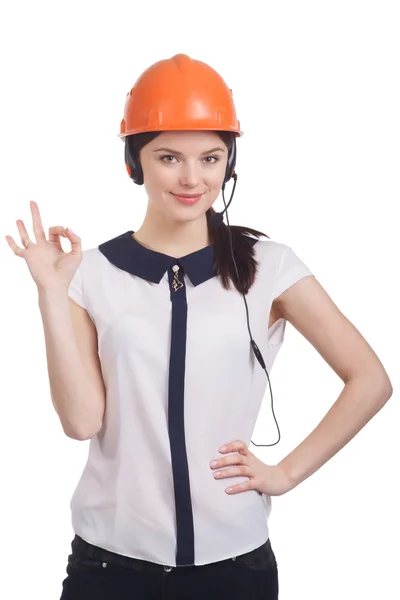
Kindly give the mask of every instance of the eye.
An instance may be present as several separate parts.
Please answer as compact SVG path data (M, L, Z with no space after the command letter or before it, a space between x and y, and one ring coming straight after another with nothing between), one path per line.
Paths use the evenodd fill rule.
M219 158L215 156L207 156L205 160L207 159L211 159L210 158L215 160L215 162L211 163L213 162L208 162L208 164L214 164L219 161Z
M170 161L166 161L163 159L170 158L176 158L172 155L165 155L163 156L162 156L160 160L161 160L170 164Z

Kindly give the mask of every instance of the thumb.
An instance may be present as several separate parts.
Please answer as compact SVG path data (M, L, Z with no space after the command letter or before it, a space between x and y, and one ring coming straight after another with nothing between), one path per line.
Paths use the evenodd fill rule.
M68 227L65 230L72 247L71 252L74 254L80 254L81 252L81 241L80 237L76 234Z

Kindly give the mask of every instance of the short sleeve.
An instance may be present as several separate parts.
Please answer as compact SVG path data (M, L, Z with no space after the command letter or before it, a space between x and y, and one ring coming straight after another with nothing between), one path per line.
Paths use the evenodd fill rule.
M81 269L79 265L70 284L68 291L68 296L72 298L75 302L81 306L81 307L86 309L86 306L84 298L83 289Z
M299 280L310 275L314 275L307 265L305 264L289 246L286 246L281 256L273 288L273 300L279 296L287 289Z

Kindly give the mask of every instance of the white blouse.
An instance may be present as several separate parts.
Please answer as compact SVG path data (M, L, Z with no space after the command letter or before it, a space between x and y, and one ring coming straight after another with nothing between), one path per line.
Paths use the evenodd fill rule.
M76 534L88 542L119 554L170 566L203 565L246 553L265 543L269 536L268 520L271 509L271 497L252 490L229 495L225 488L247 480L244 475L216 480L208 463L222 454L217 451L222 444L239 438L249 444L268 381L251 348L243 297L232 284L230 290L225 290L215 272L213 244L178 259L143 247L128 231L100 245L83 251L83 259L70 285L69 296L87 311L97 330L99 355L106 391L106 409L101 430L90 441L88 459L71 500L72 526ZM286 319L280 319L268 330L272 301L301 278L314 275L289 246L267 239L247 237L259 264L255 281L246 297L253 337L262 353L269 373L284 338ZM175 278L174 266L180 267Z

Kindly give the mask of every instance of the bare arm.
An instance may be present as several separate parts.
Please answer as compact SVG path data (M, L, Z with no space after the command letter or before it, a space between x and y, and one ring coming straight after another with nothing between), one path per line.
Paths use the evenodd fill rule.
M50 388L54 406L59 416L64 432L68 437L79 440L84 440L94 436L101 428L105 407L105 391L97 351L97 336L95 327L86 311L71 300L65 289L55 290L39 291L38 301L43 323Z
M354 325L344 316L315 277L305 277L287 290L276 300L276 309L281 317L286 318L315 348L345 384L343 390L326 415L313 431L288 455L279 464L296 486L316 471L338 452L358 433L385 404L392 395L392 385L387 373L374 351Z
M81 238L70 229L59 226L50 226L48 240L45 234L37 202L31 201L30 205L35 242L30 239L23 220L16 220L23 247L18 246L10 235L5 237L15 255L24 259L38 289L38 301L43 323L51 396L65 433L68 437L81 440L91 438L101 429L105 407L105 389L97 349L97 334L96 329L86 310L72 301L67 294L71 283L83 259ZM67 238L71 244L71 252L65 253L61 245L60 236Z

